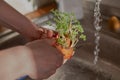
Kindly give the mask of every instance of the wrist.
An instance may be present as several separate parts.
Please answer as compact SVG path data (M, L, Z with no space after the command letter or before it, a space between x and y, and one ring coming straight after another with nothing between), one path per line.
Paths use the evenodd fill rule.
M37 40L41 38L42 33L37 27L35 28L29 32L28 32L25 34L22 35L29 41Z
M24 57L23 61L24 65L23 71L24 70L25 71L25 75L23 76L27 75L34 79L37 78L37 73L36 75L37 72L35 60L33 54L32 50L29 48L25 46L21 47L24 49L25 49L25 50L21 56L22 59Z

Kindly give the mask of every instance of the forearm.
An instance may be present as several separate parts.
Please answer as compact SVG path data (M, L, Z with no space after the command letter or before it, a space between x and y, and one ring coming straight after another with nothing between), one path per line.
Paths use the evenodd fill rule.
M2 0L0 0L0 24L8 28L13 29L13 30L18 32L25 36L26 37L27 37L31 38L36 39L40 37L37 27L34 26L33 23L24 16L18 12L5 2Z
M31 52L27 47L23 46L17 46L19 47L15 47L1 51L0 52L0 80L14 80L26 75L29 75L30 77L34 77L34 74L31 74L35 71L34 68L35 70L34 65L33 59L31 53Z

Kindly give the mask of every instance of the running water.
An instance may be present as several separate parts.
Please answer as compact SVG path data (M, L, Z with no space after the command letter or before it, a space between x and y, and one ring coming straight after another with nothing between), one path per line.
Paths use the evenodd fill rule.
M94 56L95 56L94 60L94 64L96 64L98 60L99 52L100 51L99 46L100 37L100 33L102 26L100 26L101 18L100 8L100 4L102 0L96 0L94 12L94 20L95 18L94 22L94 26L96 30L95 33L95 43Z

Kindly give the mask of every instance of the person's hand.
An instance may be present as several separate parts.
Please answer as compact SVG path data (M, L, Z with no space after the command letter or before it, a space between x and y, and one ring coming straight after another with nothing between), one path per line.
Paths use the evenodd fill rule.
M56 69L60 67L62 65L63 61L63 55L55 48L51 46L51 41L49 40L39 40L31 42L27 44L25 45L27 46L19 46L15 47L0 51L0 80L15 80L27 75L32 78L35 79L39 80L47 78L53 74L55 73Z
M51 30L45 28L41 28L41 26L38 30L40 31L41 35L41 39L49 38L53 38L55 34L55 32Z
M33 72L33 75L37 74L36 75L37 80L39 80L47 78L51 75L55 73L56 69L60 67L63 63L63 56L57 49L52 46L51 41L52 40L45 39L47 40L43 39L45 40L38 40L31 42L25 45L32 51L32 52L34 59L36 67L35 66L36 71ZM32 77L31 75L30 77Z
M33 30L33 34L31 31L32 35L30 34L29 34L26 36L25 37L28 41L32 41L37 40L49 38L54 38L55 37L57 33L54 31L46 28L40 27L39 28L36 24L32 23L32 27L33 25L35 29Z

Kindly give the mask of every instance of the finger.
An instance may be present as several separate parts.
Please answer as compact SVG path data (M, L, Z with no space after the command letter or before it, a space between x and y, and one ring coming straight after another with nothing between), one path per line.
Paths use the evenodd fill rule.
M47 36L48 38L52 38L54 33L52 30L47 30Z
M41 28L39 28L39 31L43 32L45 31Z
M47 31L45 29L41 28L37 29L40 31L40 35L41 35L40 39L42 39L46 38L46 35Z
M58 37L58 33L52 30L51 30L44 28L39 28L39 31L41 31L41 39L50 38L57 38Z
M58 32L56 32L54 31L53 37L56 38L58 38Z
M51 30L50 30L43 28L42 31L43 31L42 38L52 38L54 34L55 33Z

